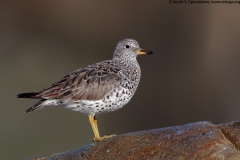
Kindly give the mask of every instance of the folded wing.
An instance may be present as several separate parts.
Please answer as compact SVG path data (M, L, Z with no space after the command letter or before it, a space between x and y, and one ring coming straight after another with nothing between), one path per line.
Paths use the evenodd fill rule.
M50 86L50 87L39 92L33 98L52 99L59 99L63 101L67 101L88 100L97 100L101 99L108 93L115 88L120 85L120 82L122 78L120 70L116 65L112 64L108 61L103 62L99 63L85 67L75 71L68 75L64 77L59 81Z

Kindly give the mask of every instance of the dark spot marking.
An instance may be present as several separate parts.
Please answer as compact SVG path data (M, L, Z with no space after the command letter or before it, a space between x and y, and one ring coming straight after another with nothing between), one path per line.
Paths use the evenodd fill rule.
M95 106L98 107L99 107L99 105Z

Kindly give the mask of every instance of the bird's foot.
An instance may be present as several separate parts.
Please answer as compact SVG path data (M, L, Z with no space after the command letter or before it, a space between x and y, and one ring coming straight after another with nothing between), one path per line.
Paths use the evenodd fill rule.
M95 141L99 141L97 142L104 140L105 140L112 137L116 136L116 134L112 134L114 135L106 135L102 137L94 137L93 141L94 140Z

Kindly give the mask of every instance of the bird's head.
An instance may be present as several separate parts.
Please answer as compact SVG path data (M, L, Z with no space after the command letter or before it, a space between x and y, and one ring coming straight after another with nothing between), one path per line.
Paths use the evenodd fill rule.
M133 59L137 59L135 58L139 55L149 55L154 53L151 51L140 48L140 47L137 41L133 39L127 38L129 39L124 39L118 42L115 49L114 53L113 58L117 58L125 60L126 59L130 60Z

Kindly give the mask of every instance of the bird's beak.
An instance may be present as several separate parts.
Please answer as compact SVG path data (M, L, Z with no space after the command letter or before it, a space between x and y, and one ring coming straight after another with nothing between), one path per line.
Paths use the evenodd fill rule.
M137 53L137 55L148 55L153 54L153 52L148 50L142 49L141 48L134 51L138 52Z

